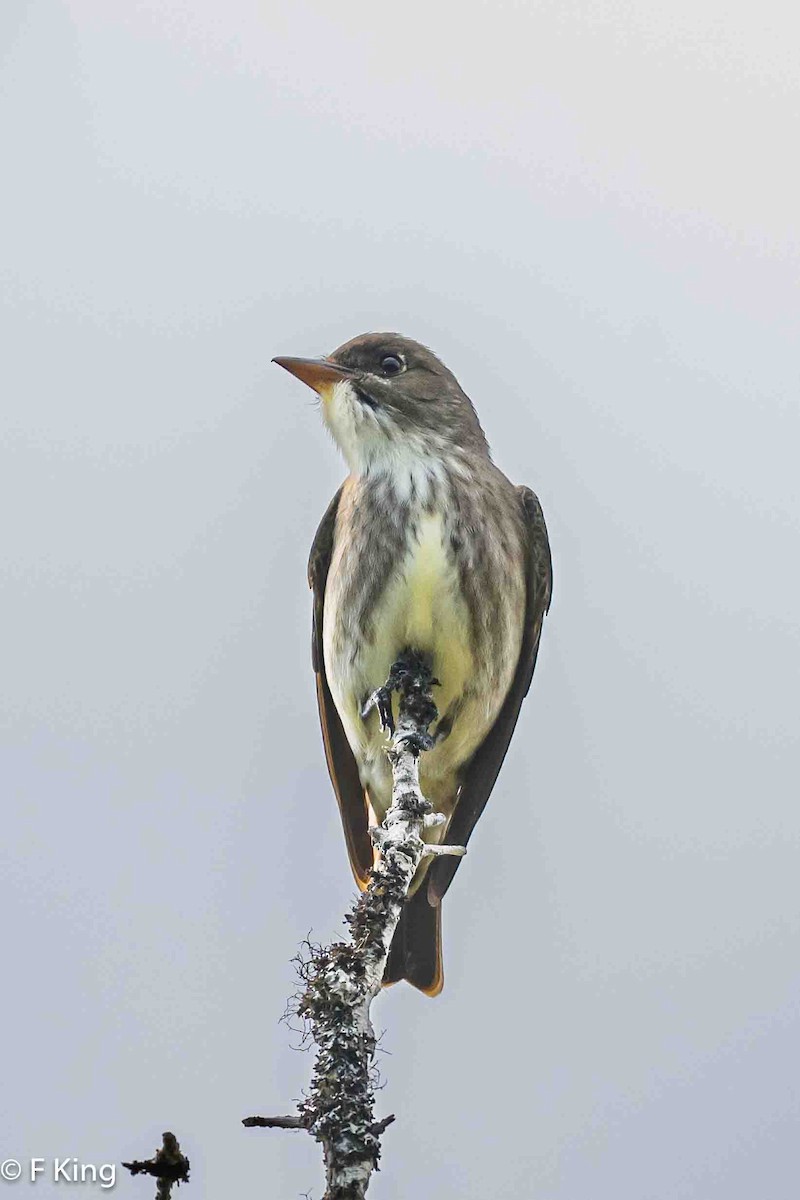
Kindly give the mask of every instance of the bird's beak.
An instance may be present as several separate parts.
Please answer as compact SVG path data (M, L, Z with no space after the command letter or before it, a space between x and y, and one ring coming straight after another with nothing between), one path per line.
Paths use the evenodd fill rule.
M321 394L331 389L336 382L350 378L354 373L350 368L343 367L324 358L275 357L272 361L283 368L316 391Z

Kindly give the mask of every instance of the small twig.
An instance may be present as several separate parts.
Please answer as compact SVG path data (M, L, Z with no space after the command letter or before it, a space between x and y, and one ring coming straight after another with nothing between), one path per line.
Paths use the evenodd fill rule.
M374 1120L376 1038L370 1019L370 1004L380 992L387 956L412 881L423 857L428 854L464 854L464 848L425 844L422 837L423 828L442 823L419 788L419 755L434 744L427 730L438 714L430 691L435 682L427 659L407 651L393 667L386 685L368 703L379 710L382 723L392 735L387 752L392 768L392 804L380 829L370 831L381 853L366 889L344 920L349 927L349 940L326 947L307 945L307 956L297 960L301 986L293 1011L305 1020L318 1050L309 1095L299 1106L299 1117L247 1118L243 1123L250 1127L305 1128L323 1147L327 1186L324 1200L363 1200L380 1156L380 1136L395 1117ZM399 691L399 717L396 729L391 724L391 691Z
M156 1200L170 1200L172 1185L189 1181L190 1160L182 1154L178 1141L174 1134L168 1131L163 1133L163 1144L151 1159L121 1163L133 1176L142 1173L158 1178Z
M372 1126L372 1131L376 1136L382 1134L390 1124L392 1124L396 1119L394 1114L390 1114Z
M283 1129L307 1129L306 1125L299 1117L290 1115L270 1117L254 1116L243 1119L242 1124L246 1127L280 1128Z
M272 1117L254 1116L243 1119L242 1124L247 1127L276 1128L294 1130L308 1130L308 1125L297 1116L286 1115ZM372 1125L372 1133L379 1137L396 1119L394 1114L391 1114Z

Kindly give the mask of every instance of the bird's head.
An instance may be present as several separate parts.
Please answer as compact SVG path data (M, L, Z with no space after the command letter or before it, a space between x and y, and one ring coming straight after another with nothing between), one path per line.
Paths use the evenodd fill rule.
M354 338L326 357L317 359L278 357L273 360L316 391L321 399L324 420L342 451L352 471L358 474L381 469L399 472L405 464L467 461L477 454L489 454L486 441L473 406L450 371L429 349L410 339L391 333L369 333Z

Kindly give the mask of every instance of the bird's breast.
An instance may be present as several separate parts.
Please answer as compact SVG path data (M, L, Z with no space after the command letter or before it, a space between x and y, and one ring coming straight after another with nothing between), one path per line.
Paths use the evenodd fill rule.
M356 492L342 500L324 601L323 646L327 681L363 778L378 813L389 804L391 777L384 751L386 743L374 711L365 722L359 713L366 698L385 681L401 653L408 649L429 653L438 682L433 693L442 724L431 731L447 732L421 763L427 795L436 808L446 810L455 798L459 768L470 758L492 725L510 685L519 656L524 602L524 578L500 556L501 534L490 526L466 525L454 504L442 503L439 507L381 505Z
M385 633L389 643L383 649L390 655L407 647L430 653L434 661L434 672L440 680L443 691L438 698L442 711L453 697L460 694L472 670L472 654L470 617L460 586L458 567L440 513L426 514L418 521L413 536L409 538L402 567L385 593ZM376 620L376 641L381 642L379 615Z
M369 569L369 562L349 563L344 555L338 574L330 578L326 594L324 639L326 650L326 664L334 689L352 693L367 692L382 683L399 654L408 647L432 655L434 672L442 684L437 699L441 712L463 691L473 667L470 615L460 587L459 572L441 513L425 513L408 523L406 536L382 591L375 598L370 612L358 613L352 604L356 597L347 574Z

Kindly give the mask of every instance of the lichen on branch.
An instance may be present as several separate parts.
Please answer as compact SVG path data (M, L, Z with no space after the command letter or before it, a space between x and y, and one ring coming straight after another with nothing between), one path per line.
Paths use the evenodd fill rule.
M393 775L392 804L381 827L371 832L380 853L366 889L344 917L350 938L324 947L308 944L297 960L300 988L289 1009L303 1020L317 1050L311 1084L295 1118L246 1118L244 1125L305 1129L322 1145L327 1186L324 1200L362 1200L381 1156L380 1136L390 1120L376 1122L374 1112L376 1073L374 1062L376 1039L370 1016L371 1003L380 992L388 952L412 881L425 854L464 854L463 847L431 846L423 841L422 828L440 821L419 788L419 755L434 744L428 730L438 713L430 691L435 683L428 658L408 651L394 665L384 688L377 690L368 707L377 707L384 725L392 735L387 751ZM391 724L391 693L399 694L397 727Z

